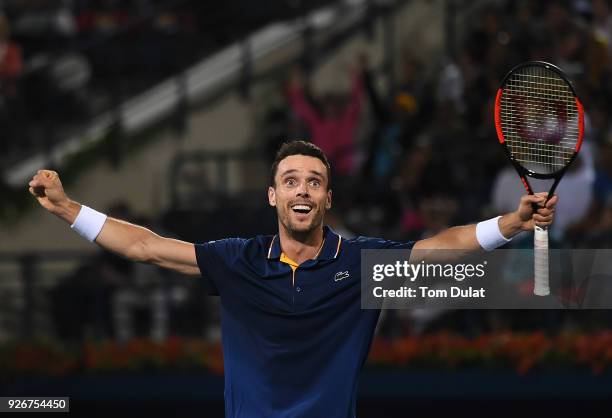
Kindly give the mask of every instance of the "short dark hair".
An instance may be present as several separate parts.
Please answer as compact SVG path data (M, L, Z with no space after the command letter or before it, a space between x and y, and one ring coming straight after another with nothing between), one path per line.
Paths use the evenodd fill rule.
M323 163L327 170L327 176L328 180L327 185L328 190L331 189L331 168L328 160L324 152L317 146L310 142L299 140L295 140L283 143L277 152L270 171L270 185L275 186L275 177L277 173L279 163L286 158L293 155L303 155L318 158Z

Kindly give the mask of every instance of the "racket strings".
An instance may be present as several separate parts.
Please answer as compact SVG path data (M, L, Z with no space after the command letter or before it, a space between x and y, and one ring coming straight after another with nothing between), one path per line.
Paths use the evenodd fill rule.
M579 114L574 94L567 82L555 72L543 67L524 67L510 76L504 87L500 105L501 126L508 148L516 161L529 170L542 174L551 174L563 168L573 156L579 136Z

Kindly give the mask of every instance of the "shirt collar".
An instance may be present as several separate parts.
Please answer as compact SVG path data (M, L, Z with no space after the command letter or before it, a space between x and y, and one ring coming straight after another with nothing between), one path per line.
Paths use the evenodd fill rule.
M342 241L342 237L334 231L328 226L323 226L324 234L324 241L323 246L316 260L330 260L338 257L340 250ZM279 234L273 236L268 249L267 256L268 259L280 259L281 253L282 252L281 248Z

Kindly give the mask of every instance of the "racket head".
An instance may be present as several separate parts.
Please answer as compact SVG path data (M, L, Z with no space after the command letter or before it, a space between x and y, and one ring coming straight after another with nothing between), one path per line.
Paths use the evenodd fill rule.
M540 61L531 61L517 65L504 77L498 90L495 102L495 123L498 140L518 172L527 190L531 192L524 175L542 179L560 178L575 158L581 147L584 134L584 109L571 83L561 69L549 63Z

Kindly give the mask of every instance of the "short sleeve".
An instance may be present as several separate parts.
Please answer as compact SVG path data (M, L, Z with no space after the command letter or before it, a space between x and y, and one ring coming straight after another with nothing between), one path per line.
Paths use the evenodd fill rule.
M195 244L196 259L203 279L207 282L209 294L218 295L222 293L223 282L222 278L232 274L232 267L236 262L240 255L241 251L244 246L245 240L238 238L229 238L225 239Z

